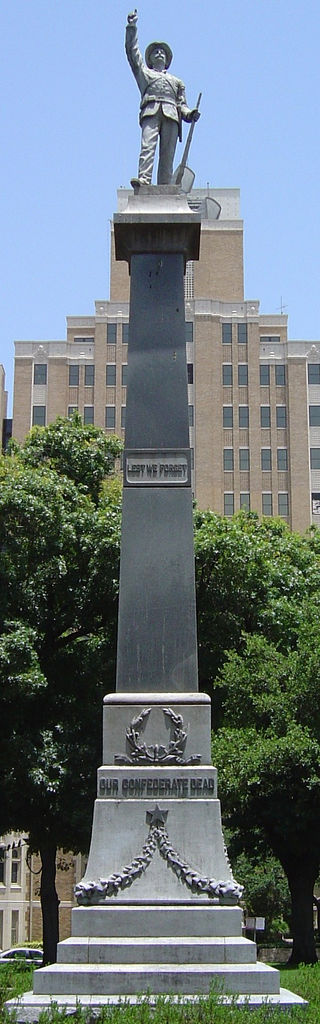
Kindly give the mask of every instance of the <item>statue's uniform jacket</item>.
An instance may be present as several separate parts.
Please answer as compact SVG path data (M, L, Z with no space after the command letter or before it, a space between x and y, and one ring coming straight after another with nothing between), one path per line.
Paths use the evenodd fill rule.
M158 173L158 184L165 184L170 182L172 177L174 153L178 136L181 140L181 120L191 121L191 112L186 102L184 82L165 71L156 71L146 65L139 50L136 25L128 24L126 28L126 39L125 44L127 57L141 93L140 116L139 120L142 130L142 140L139 164L139 177L142 181L151 182L153 165L157 141L160 136L160 155Z
M127 25L126 32L126 54L141 93L140 116L140 125L142 125L143 118L151 116L157 113L161 107L164 116L179 124L179 109L183 120L189 120L190 110L187 105L186 100L184 83L180 80L166 71L160 72L149 68L144 62L138 46L136 26Z

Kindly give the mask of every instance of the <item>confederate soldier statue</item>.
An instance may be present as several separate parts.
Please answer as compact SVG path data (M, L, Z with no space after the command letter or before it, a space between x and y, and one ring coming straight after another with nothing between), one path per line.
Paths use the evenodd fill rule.
M128 16L125 45L127 57L141 93L140 122L142 133L138 178L132 178L131 185L151 184L156 147L159 137L159 161L157 179L157 185L168 184L172 181L174 155L178 136L181 142L181 120L189 122L198 120L200 115L198 110L187 107L184 83L180 80L167 72L172 60L172 52L168 44L163 42L153 42L147 46L144 62L138 46L137 29L137 10Z

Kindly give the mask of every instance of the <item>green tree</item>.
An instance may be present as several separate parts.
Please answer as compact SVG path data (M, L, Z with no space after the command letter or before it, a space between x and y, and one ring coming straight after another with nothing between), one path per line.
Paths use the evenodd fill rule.
M232 861L234 874L238 882L244 886L244 901L247 913L250 916L265 917L265 930L258 938L262 941L281 937L283 931L288 931L291 920L291 908L290 893L287 880L279 861L268 851L257 851L255 857L250 857L242 851L238 856L233 856L233 842L231 836L228 845L228 851Z
M258 633L277 644L280 650L286 651L295 647L299 630L302 604L309 597L320 592L320 544L317 533L308 538L293 533L282 520L265 519L261 521L255 513L241 513L228 520L209 511L203 512L195 510L195 546L199 655L199 670L202 689L212 693L215 722L220 715L222 691L214 688L214 680L226 657L226 651L234 649L241 653L243 645L243 633Z
M58 933L58 904L55 886L56 847L84 851L89 841L96 768L101 755L101 698L114 684L121 503L120 488L104 483L122 443L93 428L83 428L79 417L70 422L61 420L46 429L35 428L22 446L13 445L10 454L0 459L0 706L2 713L0 760L1 775L0 830L19 829L29 833L31 849L40 851L42 866L41 897L42 901L45 963L54 960Z
M316 957L313 923L313 892L320 868L320 835L318 824L320 813L320 661L319 604L314 597L300 608L300 622L294 647L285 653L264 637L256 635L243 637L242 653L230 652L220 673L219 682L222 687L225 725L213 735L213 759L218 768L221 798L227 825L236 833L243 850L251 857L262 837L280 862L289 882L292 905L293 963L314 962Z

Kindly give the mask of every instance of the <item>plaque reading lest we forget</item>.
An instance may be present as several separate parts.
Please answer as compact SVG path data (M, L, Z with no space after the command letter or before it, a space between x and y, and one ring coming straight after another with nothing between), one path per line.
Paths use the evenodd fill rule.
M190 486L191 479L190 449L176 450L127 450L124 454L124 486Z

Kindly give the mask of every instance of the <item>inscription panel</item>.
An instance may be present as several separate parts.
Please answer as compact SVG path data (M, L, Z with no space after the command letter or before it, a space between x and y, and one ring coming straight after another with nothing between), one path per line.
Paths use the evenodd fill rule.
M190 449L175 450L125 450L124 455L124 486L191 486L191 470Z
M200 777L191 775L187 777L178 776L138 776L111 775L107 774L99 774L98 787L98 797L103 798L115 799L119 798L130 799L176 798L180 799L201 798L216 798L216 781L215 776L203 773Z

